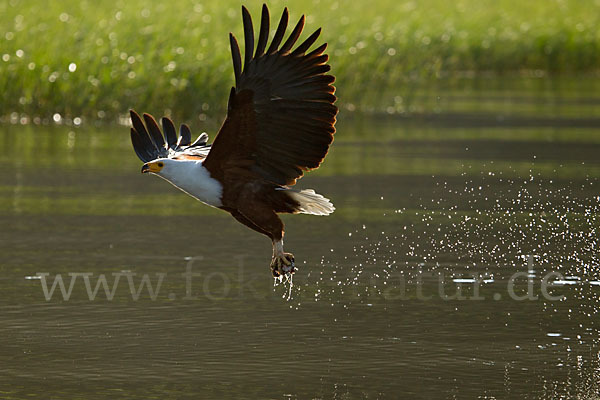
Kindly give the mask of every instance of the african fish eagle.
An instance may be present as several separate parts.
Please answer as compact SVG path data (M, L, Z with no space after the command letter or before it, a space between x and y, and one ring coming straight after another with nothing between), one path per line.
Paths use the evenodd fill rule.
M141 172L158 175L191 196L208 205L227 211L239 222L271 239L273 246L271 269L273 276L281 278L295 272L294 255L283 251L284 224L276 213L327 215L335 210L330 200L311 190L298 190L291 188L304 172L318 168L323 161L333 140L337 110L333 75L329 75L328 55L324 54L326 43L307 53L320 34L320 28L294 49L296 43L304 27L305 17L301 18L285 42L281 45L288 23L288 10L284 9L280 22L268 47L270 17L267 6L263 4L260 29L256 48L251 17L247 9L241 6L245 40L245 53L243 66L238 44L234 34L229 35L236 84L230 91L226 118L212 144L207 144L208 136L204 132L191 144L191 132L187 125L181 125L178 139L173 121L165 117L161 118L162 132L154 118L148 114L143 114L143 120L134 110L130 111L132 124L131 139L136 154L144 163Z

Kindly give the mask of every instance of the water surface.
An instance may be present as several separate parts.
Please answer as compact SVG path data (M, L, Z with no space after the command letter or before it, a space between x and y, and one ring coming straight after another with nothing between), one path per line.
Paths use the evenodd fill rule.
M478 123L460 113L455 119L383 117L366 120L347 116L339 121L337 140L323 168L303 178L299 185L330 196L338 210L330 217L286 216L286 249L295 253L300 268L288 301L288 287L274 286L269 273L270 243L220 211L205 207L156 178L139 174L140 163L130 148L127 129L59 126L4 126L0 128L0 319L0 390L3 398L23 398L29 395L47 398L160 398L597 398L599 391L598 299L600 294L598 239L600 200L600 133L590 117L598 104L568 93L549 102L539 91L511 94L511 109L493 107L508 100L489 95L485 110L477 109ZM47 301L39 274L43 273L50 288L59 273L67 286L74 278L71 295L65 300L58 287ZM93 290L100 275L107 279L110 300L102 287L90 298L85 279ZM515 98L534 106L521 108ZM153 287L139 290L143 279Z

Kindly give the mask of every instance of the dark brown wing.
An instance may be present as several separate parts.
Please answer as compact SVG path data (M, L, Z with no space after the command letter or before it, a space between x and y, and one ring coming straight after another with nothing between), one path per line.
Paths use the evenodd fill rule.
M263 5L260 31L255 51L252 21L246 8L242 7L245 41L245 53L243 70L240 52L235 36L230 33L230 38L236 85L230 92L227 117L216 138L204 165L214 177L222 179L228 172L249 173L280 185L293 185L303 172L319 167L327 153L335 132L334 124L336 115L334 77L326 74L331 67L327 64L326 43L307 54L307 50L318 39L320 28L293 50L304 26L304 15L300 20L284 44L280 46L286 30L288 21L288 10L284 10L274 37L267 49L269 30L269 13L267 7Z

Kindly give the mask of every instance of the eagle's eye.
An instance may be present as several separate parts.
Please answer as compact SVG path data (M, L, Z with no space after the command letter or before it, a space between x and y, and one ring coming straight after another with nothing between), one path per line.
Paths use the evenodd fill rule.
M156 165L158 165L158 167L162 168L164 165L164 163L160 162Z

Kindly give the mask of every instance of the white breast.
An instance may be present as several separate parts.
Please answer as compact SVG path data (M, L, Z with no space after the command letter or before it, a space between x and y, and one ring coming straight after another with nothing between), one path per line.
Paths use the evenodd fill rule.
M206 204L214 207L218 207L222 206L222 198L223 188L221 183L217 180L211 177L210 172L203 166L201 161L180 161L175 164L169 163L163 171L159 175L181 190L193 197Z

